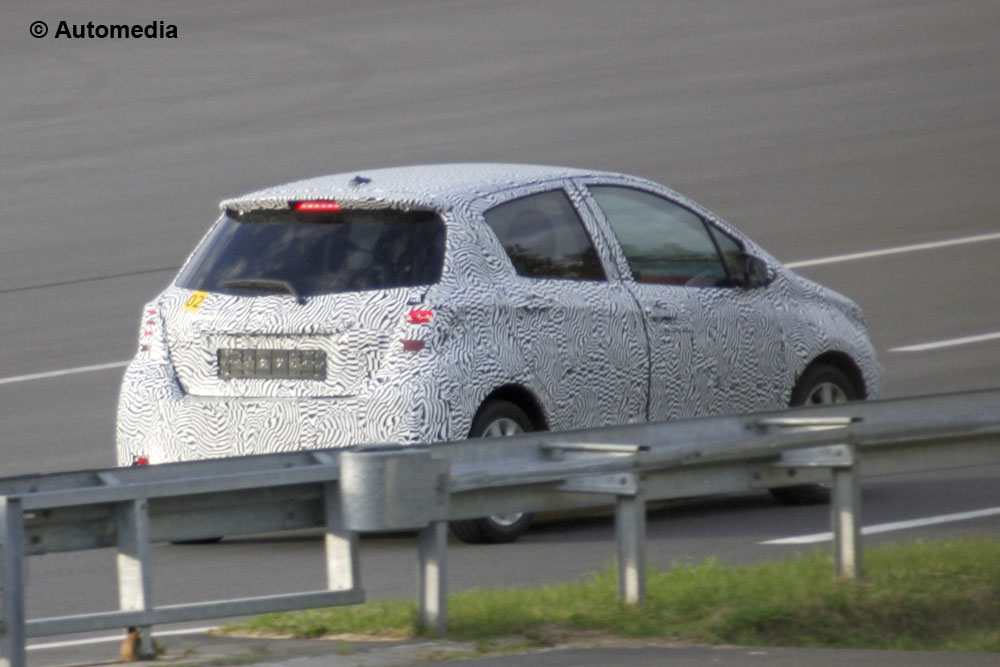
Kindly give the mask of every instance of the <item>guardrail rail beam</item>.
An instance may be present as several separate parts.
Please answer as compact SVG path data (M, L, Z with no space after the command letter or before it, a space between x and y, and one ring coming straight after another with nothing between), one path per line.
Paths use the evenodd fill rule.
M425 631L443 635L448 624L446 567L448 522L520 511L535 512L575 510L615 504L620 594L626 604L641 605L645 598L646 502L832 482L831 523L837 577L862 577L860 466L866 476L938 471L962 467L1000 465L1000 389L957 394L813 407L764 414L727 416L438 443L426 446L381 445L306 451L129 468L31 475L0 479L0 667L23 667L26 637L134 627L140 656L152 654L149 627L159 624L364 602L357 540L360 532L418 530L418 624ZM159 606L152 604L150 542L190 540L301 529L323 529L327 587L309 592ZM25 618L25 556L117 547L119 610L31 620Z

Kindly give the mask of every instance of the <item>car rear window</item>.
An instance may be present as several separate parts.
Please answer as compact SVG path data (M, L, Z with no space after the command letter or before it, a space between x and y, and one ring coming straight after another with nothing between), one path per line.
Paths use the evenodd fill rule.
M346 209L330 213L285 210L229 211L203 242L176 281L180 287L201 291L246 294L246 288L227 288L225 284L240 281L285 281L303 296L353 291L396 288L432 284L440 280L445 246L444 223L436 213L424 211Z

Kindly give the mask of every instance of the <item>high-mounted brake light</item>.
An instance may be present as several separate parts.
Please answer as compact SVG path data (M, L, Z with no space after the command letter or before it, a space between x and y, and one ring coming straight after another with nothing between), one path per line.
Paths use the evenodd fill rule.
M408 323L415 324L425 324L430 322L433 316L433 311L425 309L411 309L407 314L406 319Z
M297 211L312 212L331 212L340 211L341 207L338 202L332 201L300 201L293 204L293 210Z

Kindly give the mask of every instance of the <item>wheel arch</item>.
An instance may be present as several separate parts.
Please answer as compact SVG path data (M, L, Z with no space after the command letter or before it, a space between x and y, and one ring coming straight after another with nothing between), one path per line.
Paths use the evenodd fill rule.
M495 389L482 400L476 414L483 408L481 407L493 400L503 400L515 404L525 412L532 424L534 430L548 430L548 421L540 402L533 392L520 385L514 384L507 384Z
M827 365L836 368L845 374L855 388L862 399L868 398L868 390L861 369L850 355L839 351L828 351L813 359L802 371L796 379L796 384L808 370L820 365Z

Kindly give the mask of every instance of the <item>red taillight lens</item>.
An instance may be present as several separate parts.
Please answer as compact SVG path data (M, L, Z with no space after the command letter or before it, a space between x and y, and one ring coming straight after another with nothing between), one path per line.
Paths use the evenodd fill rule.
M148 457L138 456L139 457L134 457L133 462L133 466L142 466L149 465L150 461Z
M293 210L307 212L335 212L341 210L341 206L336 201L302 201L296 202L292 205Z
M142 320L140 321L139 342L139 350L140 354L148 355L148 358L155 358L162 354L162 327L159 313L157 309L149 306L143 313Z
M425 324L430 322L433 316L433 311L424 309L411 309L407 314L406 318L408 323L415 324Z

